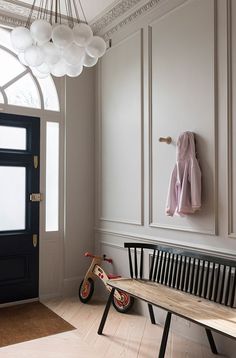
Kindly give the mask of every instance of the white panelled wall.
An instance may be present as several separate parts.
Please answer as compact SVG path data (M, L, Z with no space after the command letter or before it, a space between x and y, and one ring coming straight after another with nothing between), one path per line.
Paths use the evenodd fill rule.
M114 261L114 270L122 274L128 274L127 256L122 246L125 241L137 241L163 242L175 245L197 248L203 251L236 259L236 143L236 109L235 105L236 75L236 0L168 0L162 2L152 11L125 26L113 34L111 47L98 65L97 74L96 141L96 250L111 256ZM176 142L179 134L184 131L193 131L196 135L197 148L202 174L203 191L202 196L202 208L200 212L184 218L165 216L165 205L170 175L176 159ZM183 324L177 318L173 323L174 328L194 339L200 341L205 340L202 331L191 324ZM221 345L221 351L233 356L236 344L217 336L217 343ZM169 145L158 141L161 136L172 136L173 142ZM163 314L159 315L159 320L163 321Z

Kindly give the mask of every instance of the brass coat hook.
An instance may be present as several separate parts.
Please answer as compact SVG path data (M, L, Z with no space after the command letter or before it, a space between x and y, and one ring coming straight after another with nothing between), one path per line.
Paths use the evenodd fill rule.
M161 137L159 138L159 142L163 142L167 144L170 144L172 142L172 138L169 136L167 137Z

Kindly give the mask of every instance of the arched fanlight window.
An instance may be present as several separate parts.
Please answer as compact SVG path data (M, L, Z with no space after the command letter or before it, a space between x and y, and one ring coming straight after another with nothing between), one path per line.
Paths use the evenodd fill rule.
M21 64L18 58L17 52L14 49L11 44L10 35L10 31L7 30L0 27L0 103L5 104L25 107L38 109L42 109L54 111L60 111L59 101L57 91L51 75L44 79L39 79L34 77L30 69Z

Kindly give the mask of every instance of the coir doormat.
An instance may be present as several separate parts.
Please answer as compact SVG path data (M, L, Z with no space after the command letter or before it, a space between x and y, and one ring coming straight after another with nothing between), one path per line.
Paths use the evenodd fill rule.
M51 335L68 331L75 329L74 327L44 305L39 302L34 302L8 307L0 308L0 347L1 347L44 337Z

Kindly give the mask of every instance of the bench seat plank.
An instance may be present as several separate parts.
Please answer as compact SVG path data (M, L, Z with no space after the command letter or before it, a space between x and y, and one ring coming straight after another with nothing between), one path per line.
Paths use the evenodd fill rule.
M136 297L163 309L194 322L232 338L236 339L236 309L224 306L200 297L195 296L148 280L130 279L121 278L119 279L112 279L107 282L109 286L126 292L135 297Z

